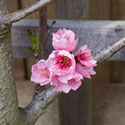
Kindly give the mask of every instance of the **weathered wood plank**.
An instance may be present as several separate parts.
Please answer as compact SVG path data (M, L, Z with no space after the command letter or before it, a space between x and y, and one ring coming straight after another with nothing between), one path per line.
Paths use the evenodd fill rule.
M111 68L111 83L125 83L125 76L124 78L125 74L125 62L120 62L114 61L116 62L111 62L110 66ZM111 18L109 19L116 20L125 20L125 0L111 0L111 12L110 14Z
M125 18L125 0L111 0L111 19L116 20L124 20Z
M111 0L89 0L89 19L96 20L105 20L110 19L111 14L110 13L111 9L111 5L109 4L111 4ZM114 0L113 1L114 3Z
M88 17L88 0L77 0L77 3L76 0L58 0L54 2L54 14L55 18L62 19L87 19Z
M9 10L10 12L14 12L14 11L18 10L18 0L8 0L8 4Z
M92 95L93 103L92 107L93 113L93 118L94 124L92 125L125 125L125 98L124 100L125 94L125 84L107 84L103 83L105 84L92 84Z
M67 95L63 94L59 99L59 109L61 110L60 113L60 120L61 124L59 125L91 125L91 101L90 97L91 93L91 87L90 87L91 85L89 80L85 80L85 81L81 87L76 91L72 91Z
M56 20L56 24L54 26L53 31L55 31L59 28L63 28L71 29L76 33L79 38L79 43L77 48L81 46L82 45L87 44L90 49L92 50L93 54L97 53L98 52L105 47L106 47L111 44L112 44L116 41L122 39L120 38L125 37L125 21L81 21L63 20ZM39 32L39 24L38 20L23 20L19 22L14 24L13 25L11 31L12 44L13 46L14 57L25 58L32 58L33 56L33 55L27 48L31 45L29 39L28 35L26 30L29 28L34 31L35 31L35 29L38 29ZM125 50L124 48L116 54L110 59L112 60L125 60ZM52 50L51 40L49 40L47 44L48 47L46 48L47 56ZM53 21L48 21L48 25L49 24Z

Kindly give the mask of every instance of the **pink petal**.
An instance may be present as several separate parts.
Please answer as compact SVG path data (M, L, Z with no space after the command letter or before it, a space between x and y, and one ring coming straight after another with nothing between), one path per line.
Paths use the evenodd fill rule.
M73 83L69 86L74 90L77 90L82 84L81 79L80 81L76 81L72 82Z
M44 85L49 84L50 80L49 80L45 78L46 79L40 78L38 77L33 74L31 76L31 80L30 78L31 81L37 83L35 84L40 84Z
M68 93L70 90L70 86L69 88L68 84L63 83L59 83L58 85L57 83L56 90L56 91L61 92Z
M79 63L77 63L76 70L78 72L84 77L86 78L90 78L92 77L90 76L95 74L95 70L94 72L93 67L85 67L83 66Z
M45 60L40 60L38 63L38 68L41 69L39 68L44 69L47 67L47 64Z
M58 77L59 81L63 83L68 83L69 80L72 79L73 75L71 74L72 75L60 76Z
M32 73L37 74L40 72L40 69L39 69L37 64L33 64L35 65L32 65Z

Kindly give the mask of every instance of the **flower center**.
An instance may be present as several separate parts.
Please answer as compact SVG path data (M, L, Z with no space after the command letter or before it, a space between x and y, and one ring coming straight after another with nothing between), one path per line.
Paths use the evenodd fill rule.
M72 62L70 58L66 56L58 56L58 60L57 63L61 69L65 69L70 67L72 64Z
M42 70L41 74L46 77L48 78L50 74L48 69L43 69L45 70Z
M70 80L69 79L68 84L71 84L72 80Z
M89 56L89 53L84 53L79 56L80 60L88 60Z

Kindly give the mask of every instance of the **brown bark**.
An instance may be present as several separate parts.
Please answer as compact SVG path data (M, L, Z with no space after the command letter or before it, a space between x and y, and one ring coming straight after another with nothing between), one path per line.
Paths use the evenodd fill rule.
M12 49L10 41L10 35L7 34L6 36L0 39L0 125L23 125L23 122L20 111L18 107L17 99L16 94L15 82L14 81L13 64Z

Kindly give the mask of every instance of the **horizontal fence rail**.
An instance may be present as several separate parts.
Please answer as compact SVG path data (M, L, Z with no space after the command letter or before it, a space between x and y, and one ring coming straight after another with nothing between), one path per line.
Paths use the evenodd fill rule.
M103 48L113 44L115 42L119 40L124 37L125 37L125 21L91 21L65 20L56 20L56 22L53 26L53 28L51 28L53 32L57 31L60 28L65 28L73 30L77 35L79 38L79 43L77 47L78 48L82 45L83 45L87 44L90 49L92 50L93 54L95 54L102 50ZM13 24L11 30L11 37L13 48L13 53L15 58L33 58L33 53L28 50L28 47L32 46L31 45L27 32L27 29L31 29L33 32L37 29L38 33L39 31L39 21L37 20L22 20L18 22ZM121 50L113 56L110 60L125 60L125 48L124 48ZM51 32L47 44L46 53L46 57L53 49L51 42ZM47 25L51 25L51 24L53 21L54 20L49 20Z

